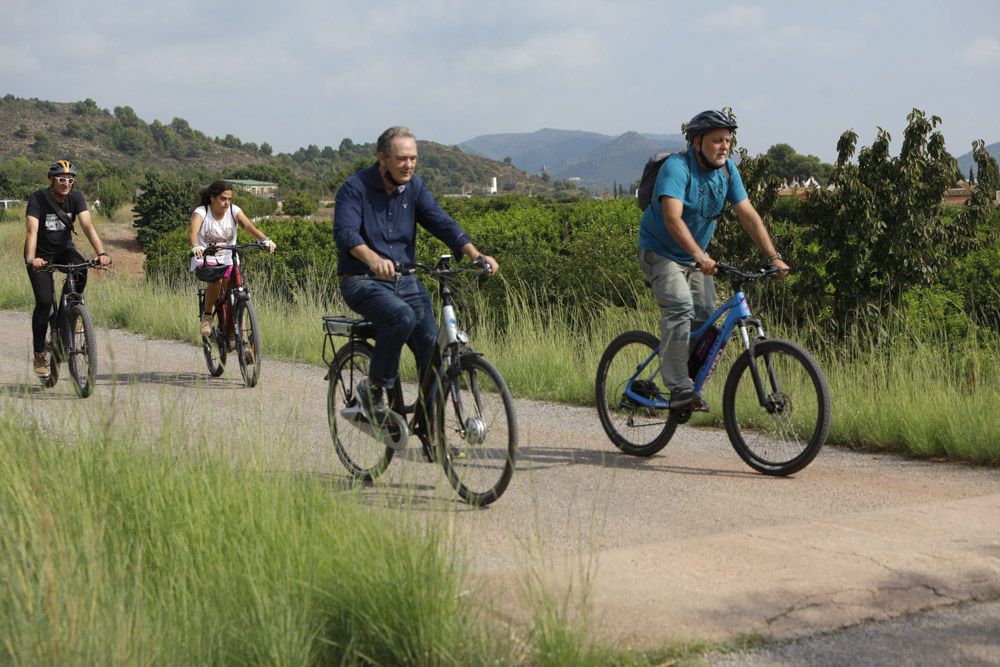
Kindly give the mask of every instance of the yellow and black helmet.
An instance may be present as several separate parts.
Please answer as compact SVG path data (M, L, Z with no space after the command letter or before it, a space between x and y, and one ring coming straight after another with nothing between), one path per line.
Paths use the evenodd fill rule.
M51 164L48 170L48 176L50 177L65 174L76 176L76 169L74 165L67 160L58 160Z

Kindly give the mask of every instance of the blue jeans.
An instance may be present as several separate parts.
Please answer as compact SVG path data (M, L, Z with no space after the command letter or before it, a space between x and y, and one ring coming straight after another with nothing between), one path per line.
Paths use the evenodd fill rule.
M409 345L416 359L418 372L422 374L431 360L437 336L437 327L430 297L426 289L414 274L386 281L367 276L352 276L341 279L340 287L342 296L349 307L376 325L374 356L369 375L372 383L387 389L395 386L403 344Z
M688 376L687 362L689 353L690 333L704 324L714 311L716 293L712 276L703 274L695 268L685 266L641 247L638 254L639 265L652 289L661 311L660 328L661 375L667 388L672 390L693 388L693 382Z

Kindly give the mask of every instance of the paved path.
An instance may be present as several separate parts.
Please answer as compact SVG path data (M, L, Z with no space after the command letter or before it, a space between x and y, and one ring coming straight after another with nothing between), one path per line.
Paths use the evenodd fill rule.
M828 448L808 468L792 478L770 478L754 473L733 453L723 432L682 428L661 455L645 460L620 455L605 438L593 409L518 400L522 449L517 472L506 496L485 511L472 510L458 501L439 468L423 461L414 449L395 459L386 475L362 495L368 503L391 507L406 505L453 530L468 546L473 575L498 615L520 618L521 595L529 581L542 581L553 591L585 592L594 609L593 632L640 648L687 638L720 640L747 633L794 638L1000 596L1000 471ZM152 444L162 428L185 433L187 447L225 449L234 456L251 456L266 469L289 470L347 483L330 444L326 425L323 369L266 360L261 383L255 390L242 387L235 367L218 379L209 378L198 346L151 340L114 330L99 330L101 353L97 392L86 400L77 399L65 379L51 390L41 390L29 369L29 320L26 314L0 310L0 405L54 429L112 427ZM235 410L247 427L237 443L215 425L221 410ZM849 410L834 398L834 410Z

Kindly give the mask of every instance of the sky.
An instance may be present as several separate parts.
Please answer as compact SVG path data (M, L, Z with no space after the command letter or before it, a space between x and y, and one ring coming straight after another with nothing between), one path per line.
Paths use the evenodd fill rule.
M854 129L862 146L871 144L879 127L892 134L891 151L896 155L912 108L937 116L949 150L956 158L970 150L972 140L1000 141L1000 0L968 0L963 3L923 0L711 3L667 0L582 0L575 2L422 0L224 0L46 2L42 0L1 0L0 93L67 103L92 98L100 108L131 106L144 121L181 119L210 136L237 135L243 142L268 143L279 153L310 145L338 147L344 138L368 144L390 125L407 124L419 138L451 145L485 134L556 128L617 135L625 132L678 133L681 124L703 109L732 107L740 125L736 141L756 155L779 142L832 163L840 134Z

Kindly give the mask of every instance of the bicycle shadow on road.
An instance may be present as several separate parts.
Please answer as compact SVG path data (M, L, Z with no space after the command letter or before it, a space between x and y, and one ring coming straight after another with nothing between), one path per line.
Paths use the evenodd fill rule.
M527 472L576 465L584 465L626 470L662 473L666 472L691 475L742 478L758 478L762 475L750 470L745 471L719 468L709 468L667 464L665 456L641 457L630 456L614 451L608 451L535 447L524 447L518 450L517 464L518 469Z
M243 386L243 379L238 377L217 378L204 373L147 371L143 372L113 373L99 374L96 377L98 384L127 386L135 384L147 384L171 386L182 388L213 388Z
M40 400L64 400L68 399L79 400L75 393L71 391L67 392L62 391L54 387L48 388L42 386L36 383L0 383L0 395L12 398L28 398Z
M434 485L415 481L403 481L381 478L373 482L364 482L356 480L345 474L341 475L329 473L304 473L304 475L318 481L328 487L332 492L342 494L355 494L359 503L369 507L384 509L418 510L425 513L432 512L445 512L452 513L458 510L480 511L478 509L462 501L456 494L452 497L442 497L438 492L438 487ZM428 463L422 454L415 448L413 461ZM408 449L406 453L397 454L394 461L409 453Z

